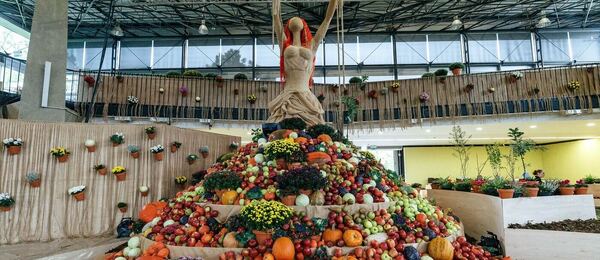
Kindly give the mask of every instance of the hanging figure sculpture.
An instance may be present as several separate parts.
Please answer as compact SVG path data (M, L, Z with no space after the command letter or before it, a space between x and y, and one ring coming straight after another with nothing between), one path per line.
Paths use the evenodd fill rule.
M323 117L324 110L315 95L310 91L315 65L315 56L319 46L323 39L328 29L330 23L337 8L338 0L330 0L324 20L318 29L314 37L304 19L297 17L293 17L283 26L280 13L281 9L281 5L280 0L273 0L273 17L274 29L280 50L280 69L281 79L284 85L284 89L281 94L269 103L270 116L268 120L270 122L277 123L284 119L296 117L303 119L309 126L317 124L321 124L325 123Z

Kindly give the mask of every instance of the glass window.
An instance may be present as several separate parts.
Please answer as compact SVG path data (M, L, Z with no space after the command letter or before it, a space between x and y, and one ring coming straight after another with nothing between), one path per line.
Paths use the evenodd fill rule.
M497 62L499 61L497 53L497 38L495 33L487 33L483 34L468 34L469 56L469 62Z
M520 70L531 69L534 67L530 66L501 66L501 71L505 71Z
M424 64L428 63L427 58L427 40L426 35L396 35L397 60L398 64Z
M344 36L344 61L345 65L357 65L360 61L359 62L357 43L357 36ZM336 36L329 36L325 38L325 61L326 65L332 65L336 66L341 63L341 59L338 63L338 42ZM342 50L342 45L340 41L339 51L341 54ZM319 60L317 56L317 65L320 65Z
M154 51L153 68L182 68L182 49L183 40L154 40Z
M531 33L499 33L498 35L500 51L500 60L507 62L531 62L533 59L532 53L531 38Z
M368 36L359 36L359 52L361 61L365 64L375 65L384 64L393 64L393 53L392 40L390 35L370 35Z
M220 63L220 39L216 38L199 38L197 39L190 39L188 42L188 68L194 68L217 67Z
M150 68L151 58L151 53L152 41L148 40L142 41L129 40L121 42L121 47L119 63L120 69L133 69Z
M490 72L494 72L498 71L498 68L495 66L475 66L471 65L470 68L470 73L479 73Z
M252 38L223 38L221 44L222 44L221 53L221 67L253 67L253 43L254 43Z
M78 70L83 69L83 60L84 46L84 42L68 42L67 47L67 69Z
M85 64L83 68L86 70L98 70L100 65L101 55L104 43L100 41L86 41L85 56ZM109 41L107 45L106 52L105 50L104 60L102 64L102 70L110 70L111 68L112 47L112 43Z
M256 43L256 66L271 66L278 67L280 64L280 51L277 41L273 45L272 38L268 38L262 37L264 38L257 38Z
M421 67L423 68L400 68L396 71L398 71L398 79L409 79L420 78L422 75L423 74L427 72L427 68L425 67Z
M267 81L279 81L280 79L280 73L279 69L257 69L256 72L256 80Z
M579 63L594 62L600 62L600 32L571 32L570 35L573 53L573 59Z
M542 56L544 61L555 62L568 62L570 61L567 32L564 32L556 33L540 33L541 37Z
M385 81L390 80L394 80L393 68L383 68L379 69L371 69L355 70L347 69L345 72L345 83L349 83L350 78L356 76L360 77L364 75L370 76L369 77L367 82ZM330 84L338 84L338 76L341 73L336 69L329 69L326 71L327 75L325 83Z
M432 34L428 36L429 53L429 60L434 63L450 63L463 61L462 60L460 41L460 34Z

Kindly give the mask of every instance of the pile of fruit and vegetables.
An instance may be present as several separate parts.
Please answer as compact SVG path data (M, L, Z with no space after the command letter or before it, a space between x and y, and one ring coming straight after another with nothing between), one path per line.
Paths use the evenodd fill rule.
M450 259L491 259L490 255L479 248L457 242L462 240L458 222L425 199L419 197L414 189L403 184L396 172L387 171L371 153L360 150L329 126L316 125L304 130L305 125L300 119L287 119L280 123L282 129L265 136L261 130L254 130L253 142L241 147L237 152L221 156L218 162L208 169L203 180L179 193L163 206L141 232L144 237L166 246L203 247L221 248L221 253L212 257L223 259ZM308 206L328 211L324 216L306 215ZM237 211L223 211L224 204L228 209L238 207ZM384 205L376 210L374 204Z

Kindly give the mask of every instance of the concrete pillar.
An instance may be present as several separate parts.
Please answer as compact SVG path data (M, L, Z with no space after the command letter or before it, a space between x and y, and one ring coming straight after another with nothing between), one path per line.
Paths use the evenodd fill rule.
M31 30L27 61L27 65L21 99L19 103L19 118L26 120L65 122L68 113L65 107L66 75L67 42L68 18L68 0L39 0L35 2L35 7ZM41 108L45 61L51 62L51 68L48 98L48 108Z

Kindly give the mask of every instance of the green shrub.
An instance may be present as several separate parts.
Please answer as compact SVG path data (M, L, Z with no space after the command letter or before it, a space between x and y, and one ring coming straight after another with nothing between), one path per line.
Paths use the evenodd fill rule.
M247 75L242 73L237 73L239 74L235 74L234 79L237 80L248 80L248 79Z

